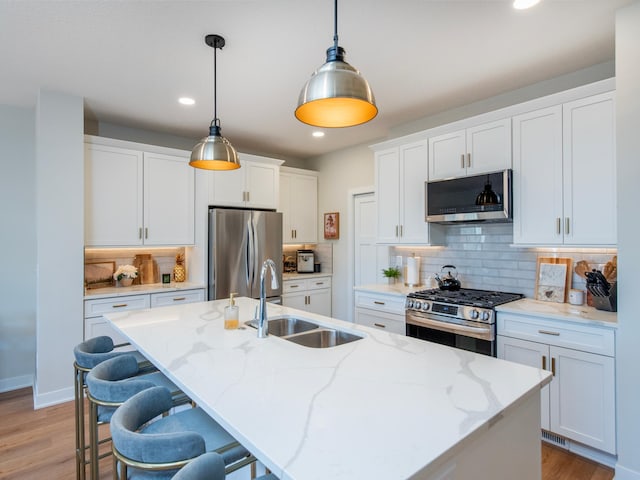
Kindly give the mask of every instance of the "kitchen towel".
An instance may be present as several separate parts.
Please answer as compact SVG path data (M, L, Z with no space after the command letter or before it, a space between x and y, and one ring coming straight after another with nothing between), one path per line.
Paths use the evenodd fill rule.
M420 258L421 257L407 257L406 261L405 276L405 285L410 286L418 286L419 284Z

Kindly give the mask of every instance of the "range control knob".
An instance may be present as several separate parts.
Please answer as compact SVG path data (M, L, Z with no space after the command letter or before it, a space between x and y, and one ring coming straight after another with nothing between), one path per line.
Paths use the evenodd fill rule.
M406 306L406 308L413 308L414 304L414 301L411 299L407 299Z
M414 307L416 310L420 310L422 307L422 303L418 300L417 299L414 303Z
M430 307L430 304L428 302L424 302L422 306L422 310L424 311L428 311Z
M476 309L472 309L469 313L470 314L470 318L474 320L478 319L479 315L479 313Z
M486 311L485 310L482 314L481 318L483 321L487 321L489 320L491 315L490 312Z

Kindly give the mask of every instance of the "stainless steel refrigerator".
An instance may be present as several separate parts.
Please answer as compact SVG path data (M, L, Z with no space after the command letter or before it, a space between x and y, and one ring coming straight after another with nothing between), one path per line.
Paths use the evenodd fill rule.
M280 303L282 291L282 214L278 212L236 209L209 208L209 251L208 290L209 300L227 298L233 292L245 297L260 298L260 273L263 261L270 257L276 264L279 288L271 289L271 278L268 274L265 283L267 297L269 301Z

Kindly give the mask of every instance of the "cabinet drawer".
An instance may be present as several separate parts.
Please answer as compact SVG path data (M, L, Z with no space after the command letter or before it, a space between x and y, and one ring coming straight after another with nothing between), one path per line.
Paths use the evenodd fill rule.
M586 325L581 325L568 322L557 321L530 316L498 312L497 319L497 334L514 338L518 338L567 348L614 357L615 353L615 332L609 329Z
M144 294L142 295L133 295L114 298L113 297L100 299L85 300L84 305L84 314L85 318L100 316L106 313L110 313L119 311L136 310L150 307L150 298L149 294Z
M356 307L361 307L401 315L404 317L405 311L405 297L401 297L389 295L358 292L356 292Z
M356 308L355 323L377 329L402 335L406 335L406 328L404 319L404 315L390 314L362 308Z
M204 289L195 289L193 290L186 290L151 294L151 307L158 307L165 306L188 303L200 302L204 301Z
M303 280L288 280L283 282L283 286L282 290L283 294L288 293L302 292L307 290L306 280L302 279Z
M307 290L313 290L327 288L331 287L331 277L319 277L317 278L311 278L306 280Z

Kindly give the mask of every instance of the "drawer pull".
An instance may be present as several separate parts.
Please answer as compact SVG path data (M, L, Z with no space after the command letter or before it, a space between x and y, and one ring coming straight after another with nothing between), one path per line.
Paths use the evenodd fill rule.
M560 333L558 332L549 331L545 330L538 330L538 333L546 335L559 336L560 336Z
M316 285L324 285L325 282L316 282Z
M126 304L120 304L112 305L112 308L121 308L126 307L129 305L125 303Z
M289 288L299 288L299 285L290 285Z
M385 305L385 302L375 301L374 300L374 304L379 305Z
M174 300L172 301L182 301L186 300L186 297L177 297L172 299Z
M386 328L386 325L378 323L376 323L372 324L376 327L382 328Z

